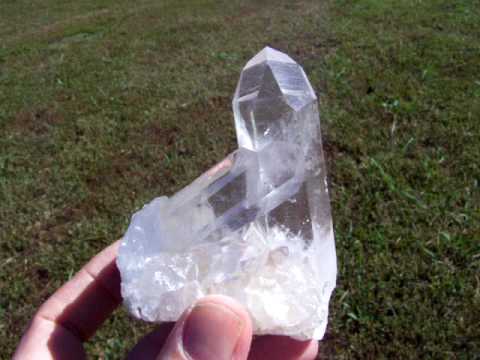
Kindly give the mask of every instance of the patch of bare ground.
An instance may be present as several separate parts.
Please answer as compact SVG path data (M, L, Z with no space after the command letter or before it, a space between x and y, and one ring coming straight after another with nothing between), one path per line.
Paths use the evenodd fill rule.
M55 125L60 124L65 120L61 112L54 107L50 107L42 107L35 109L26 109L21 111L15 116L14 121L10 124L11 129L15 132L25 133L26 132L33 135L40 136L46 135Z
M29 39L36 39L38 40L47 38L51 35L61 33L76 24L86 23L90 23L101 18L105 18L112 13L110 9L100 9L84 14L80 14L72 16L67 19L62 20L37 28L33 31L28 31L16 34L5 39L4 38L5 44L12 44Z

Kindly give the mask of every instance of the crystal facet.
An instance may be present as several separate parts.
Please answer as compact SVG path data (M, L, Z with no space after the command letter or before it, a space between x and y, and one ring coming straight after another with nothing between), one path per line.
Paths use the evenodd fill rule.
M157 322L177 320L181 313L198 299L209 294L222 294L230 296L245 305L252 317L255 334L280 334L302 339L321 339L325 331L328 315L328 303L336 281L336 257L321 138L317 98L302 68L287 55L267 47L250 60L242 71L233 101L233 105L239 149L173 196L156 198L135 214L121 244L117 261L122 277L122 294L125 304L133 315L144 320Z

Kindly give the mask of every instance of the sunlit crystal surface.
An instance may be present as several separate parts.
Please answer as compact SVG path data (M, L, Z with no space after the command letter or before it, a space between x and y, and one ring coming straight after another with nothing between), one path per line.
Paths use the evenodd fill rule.
M247 63L241 74L233 102L235 120L239 149L173 196L157 198L134 215L122 242L117 260L122 278L122 296L131 313L144 320L158 322L176 320L184 310L198 299L208 294L224 294L234 298L245 305L252 317L255 333L288 335L300 339L322 339L327 324L328 304L336 280L336 259L316 96L302 68L287 55L270 48L265 48Z

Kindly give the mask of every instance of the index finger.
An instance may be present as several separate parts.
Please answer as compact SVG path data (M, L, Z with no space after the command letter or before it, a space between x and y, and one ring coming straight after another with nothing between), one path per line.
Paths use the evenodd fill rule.
M121 302L120 285L120 275L115 262L119 244L118 241L105 249L88 262L76 275L53 294L40 308L33 318L16 351L13 359L32 359L36 358L49 359L67 358L83 359L84 355L82 343L94 333Z
M82 341L87 340L100 326L104 321L118 306L121 302L120 285L120 275L115 261L118 250L119 240L103 250L88 262L75 276L58 290L41 306L35 317L49 320L65 328Z

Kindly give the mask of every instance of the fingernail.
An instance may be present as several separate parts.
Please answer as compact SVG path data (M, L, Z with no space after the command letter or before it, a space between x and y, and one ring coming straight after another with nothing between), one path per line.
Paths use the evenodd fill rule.
M231 359L240 336L243 326L241 318L225 305L213 303L202 303L196 305L189 314L184 325L182 338L184 351L194 360L224 360Z

